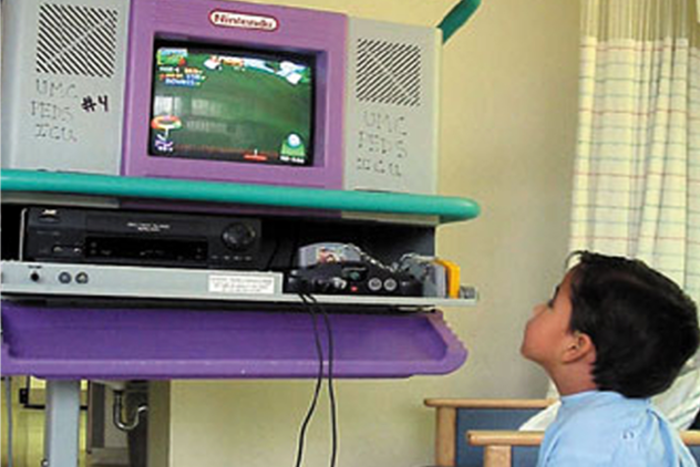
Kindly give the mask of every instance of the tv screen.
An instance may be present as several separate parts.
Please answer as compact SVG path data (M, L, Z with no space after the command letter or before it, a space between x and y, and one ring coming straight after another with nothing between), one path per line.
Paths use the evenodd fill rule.
M310 165L313 155L314 57L263 52L241 49L224 49L199 45L159 42L155 47L149 147L149 155L158 157L198 159L290 165Z

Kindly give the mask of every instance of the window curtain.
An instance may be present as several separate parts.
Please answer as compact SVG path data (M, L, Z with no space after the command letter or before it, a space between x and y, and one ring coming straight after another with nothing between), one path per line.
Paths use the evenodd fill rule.
M677 282L696 302L700 304L700 31L696 0L582 0L582 31L580 76L579 125L573 190L570 247L572 251L584 249L641 259ZM654 399L675 425L682 428L691 423L700 405L700 366L695 358L669 392Z

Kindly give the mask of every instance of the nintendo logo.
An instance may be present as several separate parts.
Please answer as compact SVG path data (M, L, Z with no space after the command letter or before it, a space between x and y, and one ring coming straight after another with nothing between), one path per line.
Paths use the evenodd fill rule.
M278 21L274 17L247 14L221 10L214 10L209 15L210 22L215 26L248 29L253 29L265 31L275 31L278 27Z

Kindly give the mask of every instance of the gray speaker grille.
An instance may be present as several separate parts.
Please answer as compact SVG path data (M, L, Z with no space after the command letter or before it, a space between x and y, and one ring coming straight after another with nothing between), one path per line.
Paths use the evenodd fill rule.
M36 72L45 73L110 78L115 72L116 41L118 14L116 10L68 5L42 3L39 10L39 26L36 61Z
M410 44L394 43L379 40L357 39L357 51L356 74L357 79L356 94L357 99L361 101L407 106L420 106L421 90L421 50L418 46Z

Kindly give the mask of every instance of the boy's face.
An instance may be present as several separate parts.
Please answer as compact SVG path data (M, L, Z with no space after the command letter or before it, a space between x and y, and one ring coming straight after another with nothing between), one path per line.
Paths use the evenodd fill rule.
M567 345L571 340L572 334L570 330L570 324L572 309L570 297L572 271L568 271L562 282L557 288L554 297L547 302L534 306L533 315L526 325L521 351L523 356L543 366L545 370L550 370L559 362Z

